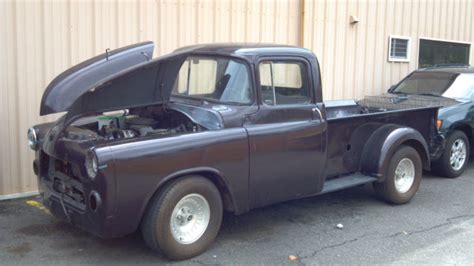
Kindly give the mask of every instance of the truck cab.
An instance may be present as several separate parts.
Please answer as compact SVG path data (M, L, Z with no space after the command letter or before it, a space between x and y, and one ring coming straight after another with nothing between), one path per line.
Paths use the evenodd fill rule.
M440 138L436 126L437 107L413 106L406 108L370 96L359 101L323 102L319 65L315 55L307 49L281 45L253 44L216 44L188 46L152 60L153 43L147 42L119 49L93 58L67 70L50 83L43 96L40 114L67 112L57 122L33 126L28 133L30 145L36 154L34 168L44 203L54 215L95 235L106 238L123 236L140 228L148 246L174 259L190 258L206 250L218 233L224 211L240 214L259 207L294 199L313 196L371 182L378 197L393 204L407 203L415 195L421 180L422 170L430 167L430 149Z

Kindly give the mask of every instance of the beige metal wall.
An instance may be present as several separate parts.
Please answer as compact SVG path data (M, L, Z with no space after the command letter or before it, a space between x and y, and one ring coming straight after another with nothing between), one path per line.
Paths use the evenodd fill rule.
M26 129L33 124L54 120L55 116L39 117L38 112L42 92L50 80L67 68L109 48L115 48L140 41L151 40L156 43L155 56L167 53L181 46L197 43L220 42L263 42L299 45L312 49L319 57L324 77L325 99L349 98L382 92L390 85L417 67L418 36L474 42L473 21L474 5L472 0L438 1L419 0L399 1L382 0L378 1L292 0L213 0L99 1L73 0L67 1L41 0L19 1L0 0L0 196L36 190L36 182L32 170L33 153L26 145ZM411 62L407 63L389 63L387 59L388 37L392 34L412 36ZM349 15L356 15L361 22L353 26L349 24ZM471 64L474 63L474 56L471 52Z
M345 1L318 0L304 2L304 46L314 51L318 57L321 64L325 99L355 98L384 92L393 84L418 67L418 46L420 37L466 42L474 43L474 0L367 0L361 1L349 0ZM389 35L395 35L411 37L411 54L409 63L388 62ZM351 25L349 20L351 15L359 18L359 23ZM474 65L474 49L471 47L470 63Z
M241 0L229 1L208 0L192 1L91 1L82 0L72 1L10 1L0 0L0 160L0 195L31 191L36 190L36 182L32 169L33 152L27 147L26 134L28 127L34 124L54 120L55 116L43 117L38 116L41 95L48 82L65 69L103 51L107 48L115 48L140 41L151 40L156 43L155 56L167 53L181 46L198 43L219 42L261 42L298 44L300 6L298 1L287 0L277 1L245 1Z

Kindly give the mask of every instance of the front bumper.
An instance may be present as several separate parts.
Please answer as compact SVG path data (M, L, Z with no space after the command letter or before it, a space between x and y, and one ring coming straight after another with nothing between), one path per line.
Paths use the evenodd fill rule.
M39 187L44 206L56 217L61 220L68 222L75 226L96 236L103 238L109 238L114 237L112 230L113 226L111 225L112 221L103 216L102 212L98 208L96 211L92 210L89 203L90 199L84 199L83 203L73 199L70 196L63 192L58 191L54 183L44 178L40 177L39 180ZM85 190L83 194L87 195L88 194Z
M433 162L439 160L439 159L443 153L445 148L445 140L444 135L443 135L440 133L433 138L430 144L429 151L430 149L430 161Z
M33 166L38 177L38 188L44 205L55 217L68 222L96 236L103 238L111 238L117 236L117 232L114 232L114 222L113 207L107 197L111 198L113 194L113 186L103 173L93 181L84 175L83 168L76 166L84 163L73 160L75 164L58 159L48 155L39 149Z

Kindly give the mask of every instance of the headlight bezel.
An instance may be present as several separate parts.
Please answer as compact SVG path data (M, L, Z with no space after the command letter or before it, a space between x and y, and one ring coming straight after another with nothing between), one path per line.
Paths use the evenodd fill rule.
M27 137L28 145L32 150L36 150L38 147L38 139L36 130L34 127L30 127L27 132Z
M87 154L86 156L85 165L87 173L90 179L94 180L96 177L98 173L98 160L96 155L94 151L90 150Z

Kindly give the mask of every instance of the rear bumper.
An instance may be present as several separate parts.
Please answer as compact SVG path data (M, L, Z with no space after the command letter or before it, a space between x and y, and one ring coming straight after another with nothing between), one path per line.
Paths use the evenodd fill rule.
M435 138L431 141L429 149L430 149L430 160L431 162L439 160L439 159L443 153L445 148L445 139L443 135L441 134L437 134Z

